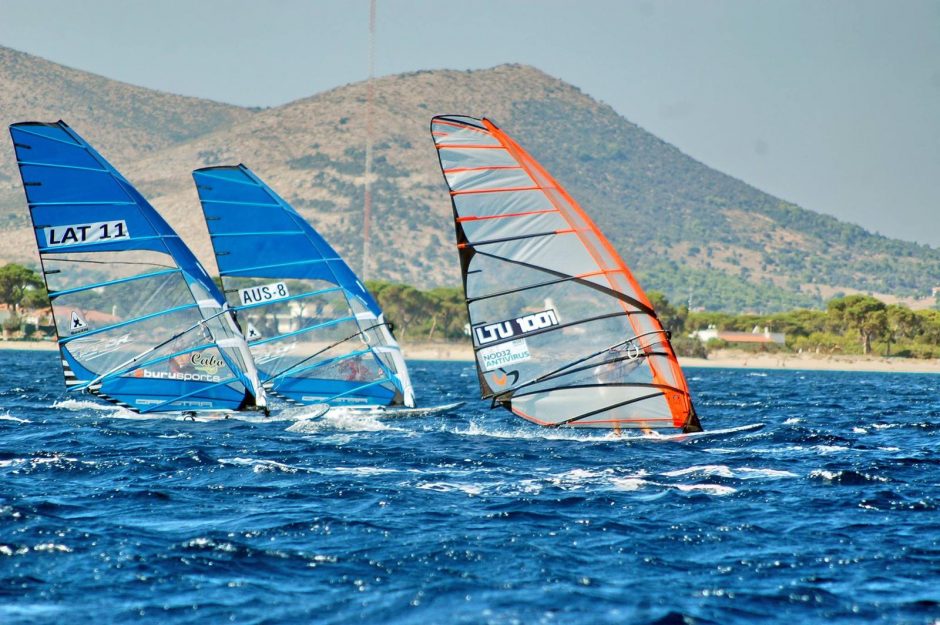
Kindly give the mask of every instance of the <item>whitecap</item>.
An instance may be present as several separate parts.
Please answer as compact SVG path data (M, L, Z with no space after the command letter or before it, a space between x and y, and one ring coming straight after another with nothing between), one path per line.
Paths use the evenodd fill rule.
M20 423L31 423L30 420L17 417L13 416L8 413L4 414L0 414L0 420L9 421Z
M274 471L278 471L286 473L296 473L300 471L311 472L311 470L303 467L298 467L270 460L237 457L235 458L222 458L218 460L218 464L237 466L248 466L252 467L253 472L258 473Z
M642 487L652 483L646 480L638 478L612 478L611 483L615 489L626 491L635 491L641 489Z
M673 487L683 492L698 491L717 496L722 496L732 494L736 492L736 489L728 486L713 484L678 484Z
M676 477L686 475L693 473L699 473L708 476L716 476L728 478L735 477L733 472L727 465L701 465L662 473L661 475L669 477Z
M463 484L447 482L418 482L416 485L417 489L430 490L438 492L449 492L458 491L463 492L469 496L478 496L482 491L482 486L473 484Z
M44 551L54 552L71 553L72 549L65 545L53 543L41 543L33 546L32 550L35 552L46 552Z
M327 413L318 419L300 420L288 427L286 431L298 433L314 433L326 430L337 430L355 432L393 431L403 431L402 429L390 426L377 417L366 413L357 413L351 410L335 409L330 409Z

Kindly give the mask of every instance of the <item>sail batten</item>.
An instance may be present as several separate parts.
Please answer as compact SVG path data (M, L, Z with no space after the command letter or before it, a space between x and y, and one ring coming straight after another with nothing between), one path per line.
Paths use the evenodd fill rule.
M238 314L265 386L278 396L298 403L327 403L341 405L414 405L414 397L405 362L378 305L343 259L298 213L246 167L242 165L199 169L193 173L228 301Z
M266 404L248 349L223 303L223 297L199 263L168 224L122 175L65 123L26 122L10 127L49 298L68 392L93 392L102 398L138 412L225 411Z
M694 428L698 427L687 386L666 334L646 296L618 254L574 199L514 140L488 120L449 115L432 118L431 132L451 198L471 331L482 395L540 425L582 427Z

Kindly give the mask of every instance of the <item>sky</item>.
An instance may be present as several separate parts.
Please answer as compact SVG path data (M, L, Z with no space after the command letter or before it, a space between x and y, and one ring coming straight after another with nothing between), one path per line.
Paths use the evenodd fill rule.
M475 0L471 4L426 0L377 0L375 75L439 68L478 69L509 62L529 64L572 84L699 161L783 199L890 236L940 246L940 0L687 0L683 1L579 0ZM159 0L0 0L0 44L136 85L248 106L273 106L368 77L368 0Z

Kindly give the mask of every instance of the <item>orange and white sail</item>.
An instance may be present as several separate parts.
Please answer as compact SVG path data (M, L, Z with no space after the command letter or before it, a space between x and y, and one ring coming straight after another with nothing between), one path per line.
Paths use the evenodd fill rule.
M552 426L701 430L684 377L668 338L650 303L620 256L577 203L525 150L489 120L460 116L437 116L431 121L431 132L453 203L458 247L482 396L539 425Z

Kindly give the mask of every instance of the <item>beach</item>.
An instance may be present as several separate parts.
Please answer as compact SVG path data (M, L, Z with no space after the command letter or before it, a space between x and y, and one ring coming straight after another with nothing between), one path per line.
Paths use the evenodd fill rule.
M940 359L887 358L882 356L804 354L792 353L751 353L739 350L719 350L704 358L679 357L679 362L684 367L805 370L918 373L940 373ZM436 343L411 343L402 345L404 356L410 360L457 361L473 362L474 358L470 343ZM56 344L51 341L12 341L0 341L0 350L56 351Z

